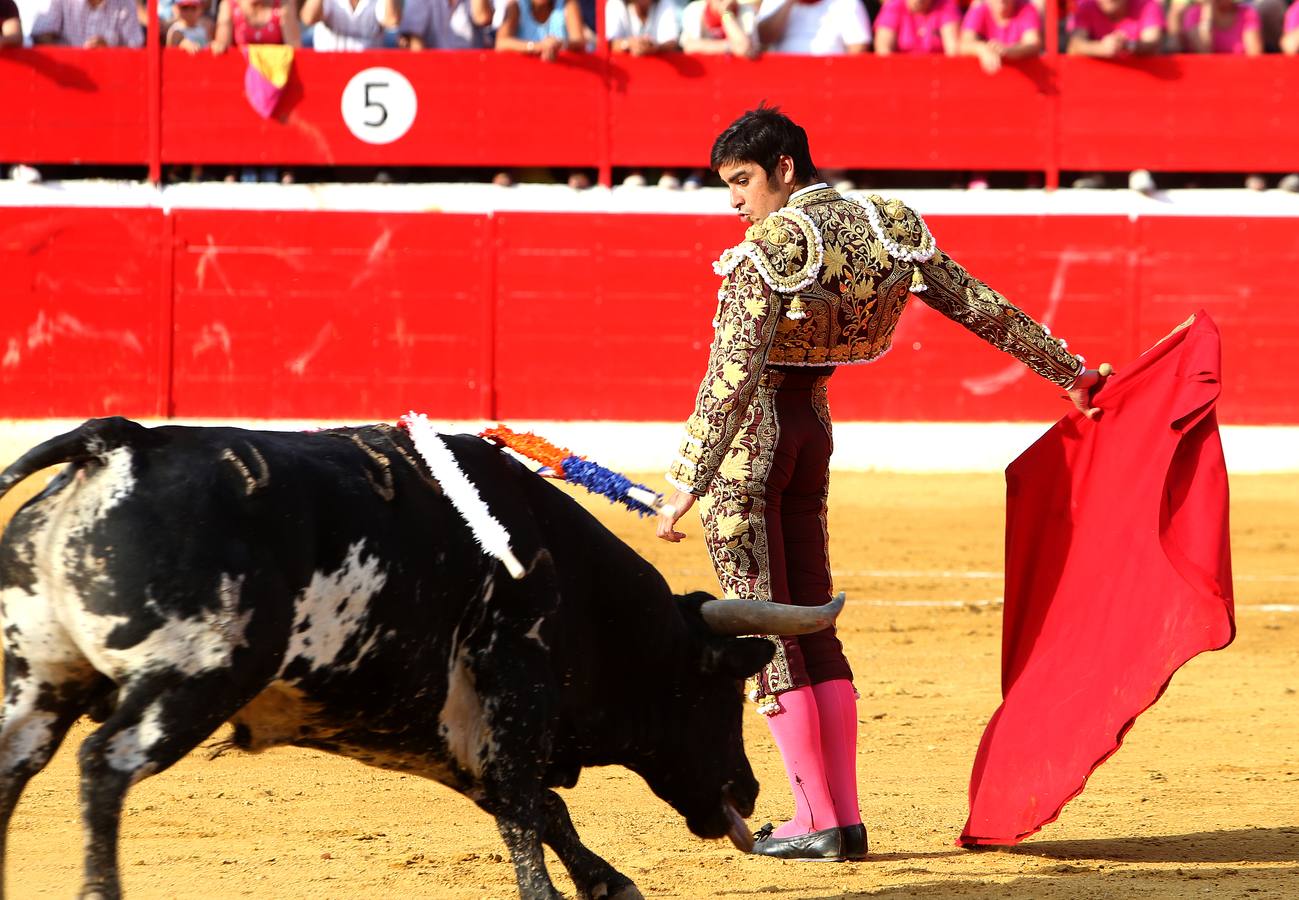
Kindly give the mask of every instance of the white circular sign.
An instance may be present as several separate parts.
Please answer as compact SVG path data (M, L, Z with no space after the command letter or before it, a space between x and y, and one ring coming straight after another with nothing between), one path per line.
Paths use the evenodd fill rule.
M417 112L416 94L409 80L399 72L385 67L373 67L362 70L350 79L342 94L341 111L343 119L349 129L358 139L371 144L387 144L401 138L411 127Z

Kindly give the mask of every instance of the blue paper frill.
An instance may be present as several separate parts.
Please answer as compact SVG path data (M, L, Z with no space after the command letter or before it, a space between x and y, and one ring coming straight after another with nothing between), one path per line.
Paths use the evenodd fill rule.
M650 489L602 466L577 456L569 456L563 460L564 481L584 487L589 491L623 504L643 517L656 514L654 509L628 495L628 488L638 488L653 493Z

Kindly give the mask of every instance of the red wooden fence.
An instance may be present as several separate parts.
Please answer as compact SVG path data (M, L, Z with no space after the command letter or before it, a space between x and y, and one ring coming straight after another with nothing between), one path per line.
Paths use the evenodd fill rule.
M1299 82L1299 57L1176 56L1112 62L1057 55L1022 61L986 77L971 58L875 56L819 58L768 55L757 61L681 54L652 58L567 54L553 64L494 52L301 53L274 120L260 120L243 97L243 59L235 52L219 58L173 50L162 53L160 103L151 107L145 51L42 48L0 53L0 88L6 100L5 128L0 129L0 160L45 163L83 162L116 164L249 163L305 165L472 166L585 166L608 171L611 166L696 166L705 164L712 138L734 116L764 99L779 103L808 128L818 164L829 167L952 170L1038 170L1051 181L1062 170L1293 171L1299 162L1299 117L1293 115L1293 85ZM348 131L340 112L343 87L358 72L377 65L399 71L414 86L419 108L410 131L390 144L367 144Z
M676 420L688 414L706 353L717 286L709 262L738 236L738 225L726 216L558 213L436 214L0 207L0 417L84 416L106 414L390 420L411 407L445 418ZM1199 308L1212 313L1225 336L1223 420L1243 424L1299 424L1291 373L1299 353L1299 329L1286 260L1299 259L1299 232L1291 219L1097 216L933 216L928 221L944 248L1070 341L1093 362L1128 360ZM900 323L893 352L874 365L848 369L836 376L835 413L838 420L1046 420L1059 414L1058 391L915 300Z

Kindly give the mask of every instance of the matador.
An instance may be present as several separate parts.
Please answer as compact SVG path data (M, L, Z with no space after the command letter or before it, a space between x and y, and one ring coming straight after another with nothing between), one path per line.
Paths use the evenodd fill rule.
M920 216L898 200L847 198L817 179L804 130L774 108L762 107L738 118L715 142L710 163L729 188L731 205L751 224L742 243L724 252L713 268L722 278L707 368L668 479L675 488L657 522L658 536L673 542L685 537L675 525L698 498L706 545L726 597L805 605L827 603L832 588L827 529L828 467L833 444L826 385L837 366L872 362L888 351L901 313L913 295L1065 390L1078 407L1094 417L1091 399L1106 379L1045 328L940 250ZM755 835L754 853L788 859L865 859L869 847L858 804L856 761L857 717L851 670L833 626L810 636L777 639L774 660L750 682L750 693L774 734L794 796L795 817L777 828L769 824Z

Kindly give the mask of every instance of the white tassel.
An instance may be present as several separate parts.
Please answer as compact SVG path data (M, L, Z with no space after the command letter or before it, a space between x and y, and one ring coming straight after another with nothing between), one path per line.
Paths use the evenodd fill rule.
M469 526L475 538L485 552L501 561L515 580L522 579L527 573L510 548L510 537L504 526L493 516L474 485L460 468L454 456L424 415L412 412L403 418L415 447L457 511Z

